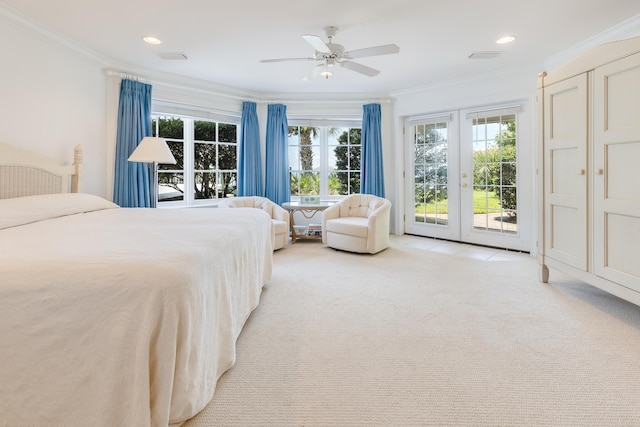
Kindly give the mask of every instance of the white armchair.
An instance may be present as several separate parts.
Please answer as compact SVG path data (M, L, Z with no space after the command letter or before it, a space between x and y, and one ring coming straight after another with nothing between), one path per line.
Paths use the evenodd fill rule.
M272 230L272 241L274 250L283 248L289 242L289 213L283 208L269 199L264 197L256 196L244 196L222 199L218 205L219 208L256 208L264 210L271 216L273 225Z
M389 225L391 204L390 200L367 194L353 194L323 210L322 229L322 239L324 244L333 248L353 252L375 254L389 246Z

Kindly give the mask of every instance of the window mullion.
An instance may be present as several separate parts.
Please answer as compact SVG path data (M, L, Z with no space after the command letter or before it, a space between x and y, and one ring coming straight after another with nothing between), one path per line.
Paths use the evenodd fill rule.
M194 133L194 120L185 118L184 122L184 198L186 205L192 205L194 202L194 194L192 190L194 187L195 172L194 167L195 160Z
M320 172L319 170L320 177L320 195L321 199L326 199L328 196L328 129L326 126L320 127Z

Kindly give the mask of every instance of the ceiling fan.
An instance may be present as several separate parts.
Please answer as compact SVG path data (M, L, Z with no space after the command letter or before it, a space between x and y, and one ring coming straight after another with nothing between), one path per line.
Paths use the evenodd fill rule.
M370 77L376 76L380 71L376 69L351 61L352 59L389 54L394 54L399 52L399 47L394 44L390 44L360 49L348 51L345 51L343 46L332 42L338 29L336 26L328 26L323 29L329 42L325 43L319 36L308 34L302 35L303 39L311 45L315 50L314 57L266 59L259 61L263 63L294 61L320 61L303 80L308 80L321 75L327 79L332 75L330 68L337 64L343 67Z

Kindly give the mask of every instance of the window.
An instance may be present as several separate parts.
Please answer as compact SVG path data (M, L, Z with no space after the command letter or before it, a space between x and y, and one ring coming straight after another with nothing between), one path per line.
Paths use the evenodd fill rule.
M175 165L160 164L158 173L159 189L159 203L178 202L189 205L201 203L207 200L225 197L236 194L237 184L237 125L201 119L161 116L152 116L153 135L165 138L177 162Z
M291 188L291 197L293 201L301 195L318 195L323 199L330 199L360 192L361 129L356 127L306 126L289 126L288 150Z

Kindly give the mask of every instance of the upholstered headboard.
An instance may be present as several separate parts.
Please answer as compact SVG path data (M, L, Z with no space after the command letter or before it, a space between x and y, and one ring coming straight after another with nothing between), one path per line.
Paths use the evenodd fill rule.
M81 146L77 145L74 150L74 162L70 165L61 165L49 158L33 152L15 149L5 144L0 143L0 199L46 194L75 192L79 191L80 178L83 154Z

